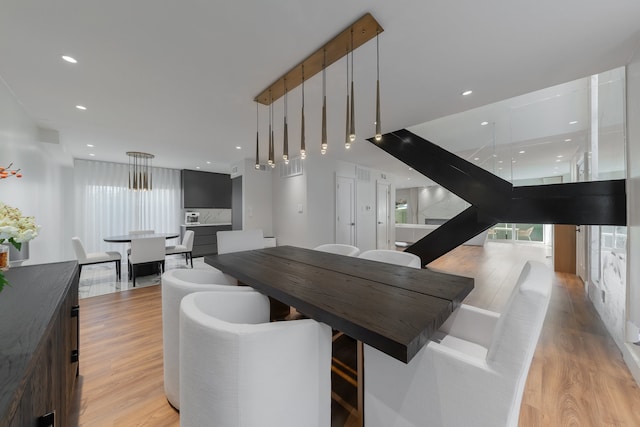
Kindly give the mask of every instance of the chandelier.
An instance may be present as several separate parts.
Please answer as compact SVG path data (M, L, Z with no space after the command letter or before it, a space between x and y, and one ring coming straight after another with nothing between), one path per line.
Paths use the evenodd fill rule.
M129 158L129 172L128 187L132 190L152 190L152 175L151 166L152 160L155 156L148 153L131 151L126 153Z

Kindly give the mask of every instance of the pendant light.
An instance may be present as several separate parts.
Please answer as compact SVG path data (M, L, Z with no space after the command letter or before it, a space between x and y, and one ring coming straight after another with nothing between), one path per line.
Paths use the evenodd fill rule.
M300 156L303 161L306 157L305 136L305 126L304 103L305 105L304 98L304 63L302 66L302 98L301 121L301 143Z
M349 149L351 145L350 134L349 108L350 108L349 84L349 63L348 50L347 48L346 63L347 67L346 68L347 72L346 77L346 91L347 93L346 102L345 137L345 149Z
M327 148L327 134L326 111L326 50L324 50L323 53L322 83L323 100L322 113L322 124L321 147L321 153L322 155L326 154Z
M351 28L351 100L350 123L350 127L349 138L350 142L354 142L356 140L355 125L355 115L354 104L355 106L354 97L354 83L353 78L354 68L353 55L354 57L353 48L353 28Z
M273 131L272 127L273 119L273 106L272 102L271 91L270 92L269 117L269 137L268 160L268 165L275 168L274 157L274 150Z
M152 154L141 152L126 152L127 156L129 156L129 189L136 190L152 190L152 160L155 156Z
M376 112L375 135L375 140L379 142L382 138L381 130L380 107L380 95L379 72L379 32L377 29L376 34L376 58L377 72L376 95Z
M259 106L258 102L256 102L256 152L255 165L255 169L260 169L259 158L259 118L258 114Z
M285 83L284 106L284 123L283 130L284 128L283 145L283 160L285 164L289 164L288 153L288 133L287 114L288 106L287 102L287 98L288 92L287 94L286 78Z

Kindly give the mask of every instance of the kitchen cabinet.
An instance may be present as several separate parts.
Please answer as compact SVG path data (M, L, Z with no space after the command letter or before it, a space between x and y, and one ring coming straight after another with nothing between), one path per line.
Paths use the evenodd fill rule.
M217 254L217 238L216 233L219 231L224 231L231 230L232 228L231 224L199 224L201 225L182 226L181 232L182 236L186 230L190 230L194 231L194 241L192 253L193 257L200 257L206 255L212 255Z
M0 427L14 427L65 426L74 425L70 418L70 410L79 367L79 320L78 291L79 269L76 261L17 267L12 267L5 275L11 286L4 289L0 295L0 390Z
M230 175L226 174L187 170L181 170L183 208L208 208L231 209L232 199L232 184Z

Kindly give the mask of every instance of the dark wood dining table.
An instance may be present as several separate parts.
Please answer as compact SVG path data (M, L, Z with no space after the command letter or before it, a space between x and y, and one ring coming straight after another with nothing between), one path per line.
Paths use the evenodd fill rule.
M217 255L206 256L204 262L233 276L244 283L295 308L309 317L324 323L405 363L411 360L474 287L474 279L431 271L427 269L418 269L289 246L276 247Z

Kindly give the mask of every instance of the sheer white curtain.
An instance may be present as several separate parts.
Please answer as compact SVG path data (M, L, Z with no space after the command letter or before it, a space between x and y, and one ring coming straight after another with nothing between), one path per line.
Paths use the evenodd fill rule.
M181 221L181 191L179 170L153 167L153 189L149 191L134 191L128 189L128 165L124 164L82 160L74 160L74 166L76 235L81 238L87 251L92 252L96 251L117 250L112 243L104 242L103 237L126 234L131 230L144 229L152 229L158 232L179 232Z

